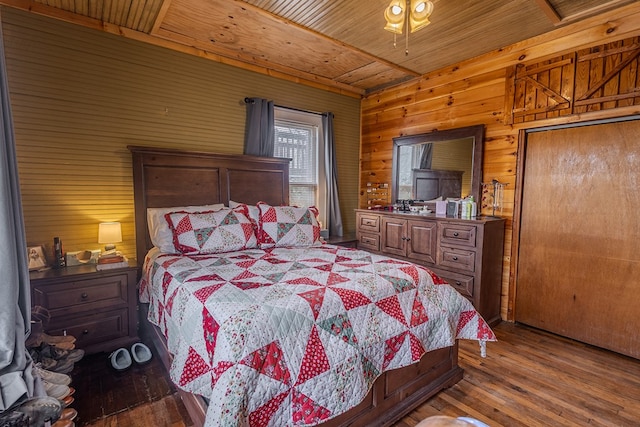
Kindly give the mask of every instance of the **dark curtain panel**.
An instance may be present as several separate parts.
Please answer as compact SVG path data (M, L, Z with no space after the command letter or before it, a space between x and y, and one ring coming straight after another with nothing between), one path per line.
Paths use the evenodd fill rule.
M1 20L0 21L0 186L1 190L0 197L0 308L0 412L19 402L35 395L36 381L32 374L33 363L25 348L25 338L30 332L30 288L24 226L22 212L15 143L9 95ZM38 385L38 395L42 394L42 386Z
M244 154L265 157L273 157L274 151L274 103L265 99L257 98L245 98L246 108L245 138L244 149Z
M325 170L328 205L328 220L329 224L327 228L330 236L343 236L343 225L341 216L339 198L337 180L337 166L335 150L335 143L333 125L333 113L328 112L322 115L322 120L324 133L325 159Z
M431 169L432 165L433 149L433 143L422 144L422 152L420 158L420 169Z

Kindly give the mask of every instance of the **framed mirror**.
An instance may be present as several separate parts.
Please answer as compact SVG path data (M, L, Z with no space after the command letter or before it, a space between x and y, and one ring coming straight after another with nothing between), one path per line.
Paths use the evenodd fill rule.
M426 202L438 199L457 198L472 195L477 202L481 201L482 162L484 135L484 124L466 127L394 138L392 182L392 200L421 200Z

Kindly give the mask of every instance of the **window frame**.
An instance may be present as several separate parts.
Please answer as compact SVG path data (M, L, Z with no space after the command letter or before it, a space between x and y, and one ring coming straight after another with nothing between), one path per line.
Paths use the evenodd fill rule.
M275 133L275 127L279 125L295 127L296 123L305 127L312 127L316 129L315 136L317 138L316 145L317 152L316 155L317 162L316 169L317 180L316 184L317 190L314 204L319 211L319 215L318 219L322 225L323 230L328 222L328 195L326 181L326 151L323 124L321 115L316 113L312 113L294 110L281 107L274 107L274 144L277 144ZM290 187L298 184L289 182Z

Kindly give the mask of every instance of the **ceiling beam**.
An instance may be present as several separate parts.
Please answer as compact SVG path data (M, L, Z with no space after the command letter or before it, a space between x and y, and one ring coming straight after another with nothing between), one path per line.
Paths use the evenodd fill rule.
M535 0L535 2L538 6L547 16L551 22L555 25L559 25L562 21L562 19L554 7L550 4L549 0Z
M595 15L602 13L607 10L615 8L620 6L623 2L623 0L609 0L611 1L606 1L596 6L571 15L565 17L562 21L562 23L572 22L586 18Z
M618 7L622 4L624 0L613 0L605 1L598 5L567 16L566 15L563 19L551 3L550 0L534 0L538 6L547 16L552 23L556 26L576 21L605 12L606 11Z

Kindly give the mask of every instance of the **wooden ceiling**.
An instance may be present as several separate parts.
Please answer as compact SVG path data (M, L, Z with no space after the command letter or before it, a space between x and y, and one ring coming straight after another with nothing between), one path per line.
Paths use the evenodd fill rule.
M405 54L405 37L399 35L395 49L393 34L384 30L383 12L391 0L75 0L0 0L0 4L63 20L279 77L357 96L366 94L551 31L555 29L632 3L637 0L433 0L434 9L429 26L409 36L408 55Z

